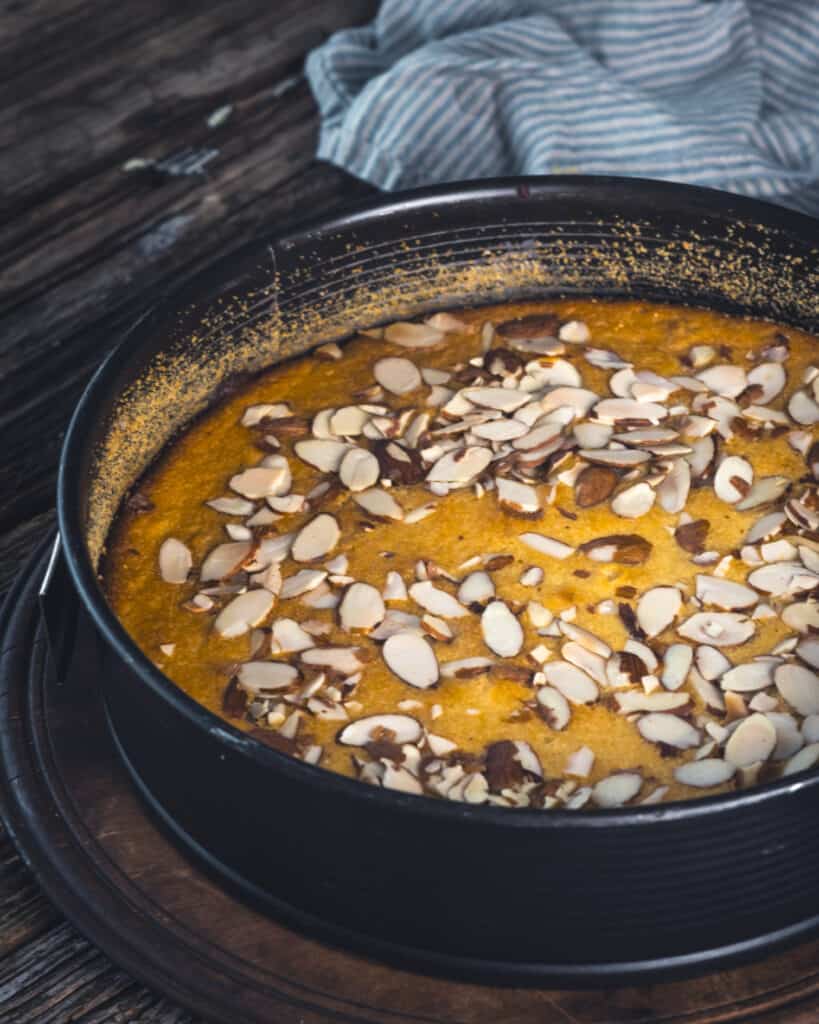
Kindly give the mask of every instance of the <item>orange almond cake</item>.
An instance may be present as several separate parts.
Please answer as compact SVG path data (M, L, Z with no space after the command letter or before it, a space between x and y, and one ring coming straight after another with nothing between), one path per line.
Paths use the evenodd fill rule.
M171 443L124 503L108 543L103 578L110 602L137 645L194 699L280 751L373 785L469 803L546 809L621 806L708 795L797 772L819 762L819 525L818 362L815 339L792 329L697 309L630 301L564 300L463 310L372 330L273 367L222 400Z

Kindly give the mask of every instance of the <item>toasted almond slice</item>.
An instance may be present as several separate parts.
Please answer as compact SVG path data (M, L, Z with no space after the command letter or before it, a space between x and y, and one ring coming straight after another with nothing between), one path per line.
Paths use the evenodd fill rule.
M697 669L706 680L714 680L726 673L732 668L732 664L725 654L709 644L702 644L697 647L695 654L695 662Z
M805 666L789 663L778 666L774 672L774 681L777 689L783 699L801 715L806 716L819 713L819 678L815 672Z
M430 581L422 581L410 585L409 593L413 600L430 613L446 618L467 616L469 612L458 600L447 592L435 587Z
M657 403L643 402L628 398L601 399L594 407L594 418L599 422L612 425L630 422L637 424L656 424L667 417L668 411L664 406Z
M631 389L637 379L636 375L632 368L626 367L614 373L609 380L609 387L613 395L619 398L631 399Z
M637 795L643 784L643 777L638 772L620 771L601 779L593 786L591 798L593 803L600 807L609 808L622 806Z
M734 610L746 608L756 604L759 598L757 592L751 588L739 583L711 575L697 574L696 579L696 596L703 604L716 606L725 610Z
M667 690L677 691L687 679L693 660L693 649L687 644L674 643L667 648L663 658L663 672L661 678L662 684Z
M529 392L511 388L487 386L489 387L472 387L463 389L461 394L466 400L474 405L509 413L514 411L530 401L531 397Z
M611 503L612 510L616 515L626 518L638 518L646 514L654 504L655 498L655 491L649 484L642 482L627 488L616 495Z
M289 489L291 480L289 469L285 460L278 456L282 463L271 467L253 467L231 477L228 485L246 498L255 499L284 494Z
M380 470L378 459L369 451L359 448L350 448L343 457L339 467L339 477L342 484L352 491L362 491L372 486L378 481Z
M781 364L773 362L758 363L747 375L748 384L760 388L762 392L756 397L759 404L766 405L780 394L786 383L786 374Z
M568 724L571 717L570 707L564 695L558 690L551 686L543 686L538 689L536 696L539 712L550 728L556 731L562 731Z
M607 448L605 449L582 449L577 452L579 457L596 464L621 468L632 468L650 460L651 456L648 452L637 449L622 448L618 449Z
M271 634L271 653L276 654L298 652L311 648L314 644L313 637L300 626L295 620L288 618L276 619L273 624Z
M267 691L274 691L288 688L300 679L300 674L296 668L286 663L269 661L252 661L242 664L237 673L239 685L252 696L262 695Z
M382 621L386 612L384 602L381 595L377 589L369 584L357 582L349 586L345 592L339 608L339 621L342 629L349 631L370 631Z
M481 570L470 573L462 582L458 590L458 601L463 605L468 607L474 604L484 605L495 596L495 587L491 577L487 572Z
M218 545L210 551L202 565L200 572L200 580L204 582L224 578L232 571L237 569L251 552L252 544L246 541L240 541Z
M781 612L782 621L790 628L800 633L814 633L819 631L819 602L810 600L802 602L796 602L789 605Z
M819 669L819 638L811 637L800 642L795 650L796 654L808 665L815 669Z
M327 577L328 573L322 570L303 569L283 580L280 596L283 600L300 596L318 587Z
M538 586L543 582L544 576L543 569L538 566L530 566L522 572L519 581L521 585L528 587L534 587Z
M595 506L608 498L614 490L619 480L619 475L613 467L591 465L584 468L577 477L574 484L576 505L580 508L587 508Z
M599 400L599 396L591 390L577 387L565 386L560 386L551 390L541 399L540 406L543 413L552 412L562 407L566 407L574 411L577 418L586 416L590 410Z
M553 558L562 559L568 558L574 553L576 549L553 538L537 533L528 532L519 535L521 540L528 546L541 553Z
M608 658L612 652L609 646L592 632L569 621L563 620L562 615L559 627L562 634L588 650L603 658Z
M638 603L636 613L639 626L648 637L656 637L672 624L682 605L682 598L680 592L676 587L664 586L659 586L650 589L643 594Z
M521 452L536 452L539 459L559 447L563 439L563 428L560 423L552 422L547 422L535 426L522 436L512 441L512 447Z
M522 627L507 605L503 601L494 600L489 603L483 612L481 618L481 627L484 641L491 650L500 657L513 657L520 653L523 646L524 638Z
M243 498L225 496L205 502L206 505L221 513L229 515L244 516L250 515L254 510L255 506L252 502Z
M214 630L225 638L234 638L244 634L264 620L272 609L275 602L275 596L265 589L259 588L240 594L224 607L214 622Z
M394 600L408 600L408 594L406 586L403 579L399 573L395 571L389 571L386 576L385 585L382 592L382 596L385 601Z
M323 472L337 472L343 459L352 445L342 441L330 439L310 439L296 442L294 446L295 454L303 461L313 466Z
M800 591L813 589L819 581L819 577L808 571L801 562L778 562L765 565L751 572L748 577L748 582L757 589L777 597L782 597L799 593Z
M292 416L292 410L288 403L276 403L274 404L263 404L253 405L246 408L241 421L241 426L255 426L267 419L277 419Z
M615 352L606 349L590 348L585 350L584 357L590 364L598 368L606 370L611 369L615 370L628 368L633 365L621 357Z
M688 705L691 697L686 693L677 693L660 690L649 694L635 689L614 694L616 702L621 713L628 714L639 712L667 712L677 710Z
M528 429L525 423L514 419L498 419L475 425L470 432L477 437L498 444L516 439L528 433Z
M384 327L384 338L388 341L406 348L417 349L432 347L442 342L446 334L441 330L427 323L397 322Z
M464 486L476 479L486 468L492 460L492 453L489 448L468 446L445 454L434 463L426 478L429 483L435 482L446 483L453 486Z
M772 723L776 733L776 746L770 758L775 761L782 761L788 759L804 745L804 739L802 735L796 718L788 713L767 711L764 716Z
M720 685L722 689L737 692L752 692L764 689L773 684L774 663L765 661L752 661L744 663L732 668L720 677Z
M779 533L785 523L787 518L783 512L772 512L763 516L753 524L744 538L747 544L755 544L760 541L767 540Z
M613 562L619 564L635 565L644 563L651 553L652 547L651 543L639 535L635 534L614 534L605 536L584 543L579 547L580 552L593 561L602 562Z
M568 662L561 660L556 660L543 666L541 670L548 684L554 687L569 701L574 704L584 704L591 703L597 700L599 693L597 685L587 673Z
M188 547L176 538L171 537L166 539L159 548L158 562L161 578L167 583L179 585L185 583L191 570L193 562L192 556Z
M564 770L564 774L582 777L586 777L591 773L595 759L594 752L589 748L584 746L569 755Z
M726 398L734 398L743 392L748 385L748 378L742 367L725 364L712 366L696 374L697 379L703 382L714 393Z
M401 680L419 689L426 689L435 685L439 679L439 671L438 662L433 649L427 640L415 633L401 632L389 636L382 648L382 655L389 669Z
M455 634L447 622L442 618L429 614L424 615L421 621L421 626L423 631L434 639L444 642L449 642L454 639Z
M300 661L304 664L336 672L346 677L353 676L364 668L364 662L360 660L357 654L359 647L347 647L333 646L331 647L316 647L300 652Z
M330 418L330 427L333 434L339 437L353 437L361 435L372 414L361 405L351 405L337 409Z
M388 713L373 715L355 720L343 728L337 737L338 742L344 745L363 747L369 743L387 737L396 745L414 744L420 741L424 732L421 723L413 717L405 714Z
M685 508L689 494L691 482L691 471L690 464L683 458L677 458L672 461L671 470L657 488L657 496L660 506L667 512L671 514L679 513Z
M794 421L801 425L813 425L819 422L819 404L805 391L799 390L792 395L787 406L788 413Z
M587 449L593 449L604 448L612 438L612 428L604 424L584 422L574 426L574 435L580 448Z
M336 546L341 534L340 528L334 516L322 513L306 524L296 536L291 551L291 557L297 562L308 562L315 561L324 557Z
M755 713L741 721L728 740L725 747L725 759L738 768L747 767L758 762L763 762L768 759L776 746L777 736L774 726L766 716Z
M560 651L562 658L585 672L599 684L603 686L607 685L606 664L605 657L591 651L576 641L572 640L563 644ZM547 656L551 653L546 649ZM535 652L530 652L533 657Z
M495 477L499 504L502 508L507 509L517 514L527 516L537 515L541 510L541 503L535 488L529 485L503 477Z
M711 436L704 436L693 442L693 455L685 457L689 464L692 479L700 480L708 473L714 461L716 454L716 446L714 440Z
M574 344L584 344L591 340L591 333L587 324L582 321L572 320L561 325L558 331L558 338L562 341Z
M753 480L753 470L750 464L744 459L738 456L728 456L722 460L717 469L714 480L714 490L717 497L729 504L735 504L749 493Z
M697 788L711 788L728 782L734 775L736 771L735 765L727 761L717 758L701 758L676 767L674 771L674 778L681 784Z
M386 519L401 520L404 514L403 510L396 500L386 491L380 488L372 488L353 494L354 501L367 513L379 519Z
M819 763L819 742L815 742L806 746L800 751L789 759L785 765L782 772L783 776L789 776L793 774L813 768Z
M689 723L675 714L659 712L649 712L641 717L637 723L637 728L643 738L651 742L679 749L689 749L699 745L701 738L699 731Z
M441 676L448 678L473 678L488 673L495 663L489 658L478 656L463 658L441 664Z
M791 484L790 478L783 476L771 475L755 481L748 492L734 507L739 511L745 511L775 502L783 495Z
M755 634L755 625L747 616L731 612L698 612L686 619L678 628L679 634L685 638L719 647L734 646L744 643Z
M379 360L374 364L373 371L376 381L387 391L393 394L401 395L409 393L422 386L421 373L413 362L406 358L388 357Z

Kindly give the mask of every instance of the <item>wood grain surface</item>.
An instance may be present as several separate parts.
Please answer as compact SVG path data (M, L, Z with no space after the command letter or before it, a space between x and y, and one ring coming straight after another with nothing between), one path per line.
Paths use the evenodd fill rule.
M85 382L133 316L168 288L255 236L269 234L372 191L345 174L314 159L318 115L301 71L305 54L336 29L370 19L375 0L123 0L113 3L60 0L0 2L0 370L0 590L7 588L20 563L53 521L53 494L61 437ZM194 1018L132 981L66 923L45 898L0 828L0 1020L7 1024L192 1024Z

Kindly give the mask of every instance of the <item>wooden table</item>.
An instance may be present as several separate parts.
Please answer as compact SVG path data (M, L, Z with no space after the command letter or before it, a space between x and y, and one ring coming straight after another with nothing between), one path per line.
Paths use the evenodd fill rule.
M0 74L3 99L0 126L0 588L6 589L22 560L53 521L55 475L63 432L83 386L129 320L173 280L180 283L230 249L372 191L366 186L316 159L317 109L302 75L303 56L338 28L370 19L375 0L206 0L121 0L117 4L76 0L8 0L0 5ZM87 943L46 900L0 828L0 1019L6 1024L110 1024L135 1020L143 1024L189 1024L194 1018L136 984Z

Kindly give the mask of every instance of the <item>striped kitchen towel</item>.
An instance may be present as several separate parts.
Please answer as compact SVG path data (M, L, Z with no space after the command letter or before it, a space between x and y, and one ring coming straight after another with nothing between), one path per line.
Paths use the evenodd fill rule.
M309 55L306 70L322 116L319 156L378 186L392 190L451 180L521 174L573 173L639 175L711 186L769 199L819 215L819 0L384 0L373 24L337 33Z

